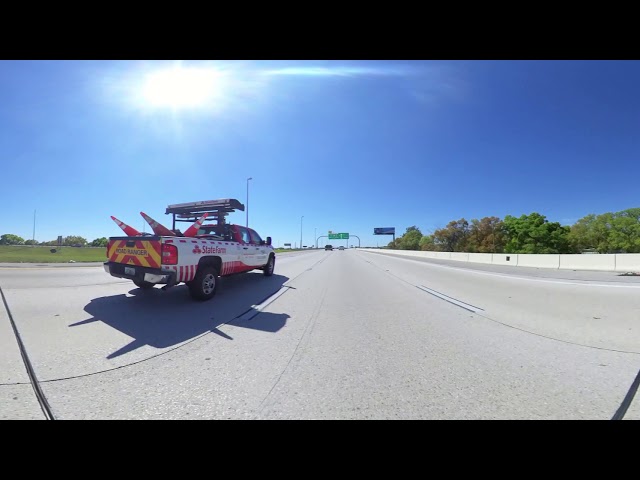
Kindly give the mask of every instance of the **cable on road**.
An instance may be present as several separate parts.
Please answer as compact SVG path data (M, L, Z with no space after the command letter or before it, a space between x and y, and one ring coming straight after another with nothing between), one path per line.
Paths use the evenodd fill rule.
M2 288L0 286L0 294L10 322L26 369L37 400L47 420L55 420L55 417L46 397L42 390L34 369L32 365L23 342L12 315Z
M622 420L632 402L635 395L640 385L640 370L635 379L617 411L613 416L611 420Z

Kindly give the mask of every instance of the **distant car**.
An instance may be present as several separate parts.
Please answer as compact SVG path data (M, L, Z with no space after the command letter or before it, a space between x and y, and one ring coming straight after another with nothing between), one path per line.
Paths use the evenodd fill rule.
M340 246L339 245L338 250L345 250L345 247L344 246Z
M333 250L333 246L331 245L326 245L325 247L325 251L330 250L332 251Z

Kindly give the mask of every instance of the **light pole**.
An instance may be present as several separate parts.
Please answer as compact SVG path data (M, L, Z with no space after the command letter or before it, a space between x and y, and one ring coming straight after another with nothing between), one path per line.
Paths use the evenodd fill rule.
M314 230L314 241L315 247L317 250L317 227L315 227Z
M492 253L496 253L495 236L495 222L492 226L492 238L493 246Z
M248 177L250 178L247 178L247 188L246 199L247 197L246 204L246 226L248 229L248 220L249 200L249 181L252 180L252 177Z
M302 230L303 220L304 216L301 216L301 229L300 244L300 248L302 248Z

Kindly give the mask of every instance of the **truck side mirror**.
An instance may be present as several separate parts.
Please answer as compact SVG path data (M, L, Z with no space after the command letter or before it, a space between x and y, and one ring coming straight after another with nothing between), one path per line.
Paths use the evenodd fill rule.
M266 244L270 246L272 243L272 239L269 235L267 238L266 236Z

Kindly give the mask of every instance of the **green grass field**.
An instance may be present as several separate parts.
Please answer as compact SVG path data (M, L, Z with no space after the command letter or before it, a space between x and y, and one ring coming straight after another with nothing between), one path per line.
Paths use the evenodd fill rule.
M288 252L295 251L305 251L310 249L301 249L283 248L275 248L275 252L278 253Z
M71 260L78 262L99 262L106 261L106 247L84 247L80 248L72 247L64 247L16 246L0 245L0 263L67 263ZM50 248L56 248L56 253L50 253Z
M65 247L17 246L0 245L0 263L67 263L71 260L78 262L101 262L106 261L106 248L102 247L84 247L80 248L72 247ZM308 249L291 249L277 248L275 253L279 253L303 250ZM50 253L50 248L56 248L56 253Z

